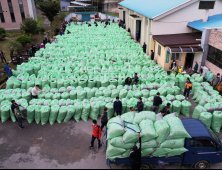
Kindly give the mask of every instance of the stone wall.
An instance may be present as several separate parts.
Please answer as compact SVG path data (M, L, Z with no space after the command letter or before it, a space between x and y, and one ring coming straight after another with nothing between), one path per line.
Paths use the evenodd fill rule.
M216 74L218 73L222 74L222 69L221 69L210 62L206 60L205 65L208 69L209 68L210 71L212 71L214 75L218 75Z
M211 32L209 40L209 45L210 45L218 49L222 50L222 32L214 29L212 29Z

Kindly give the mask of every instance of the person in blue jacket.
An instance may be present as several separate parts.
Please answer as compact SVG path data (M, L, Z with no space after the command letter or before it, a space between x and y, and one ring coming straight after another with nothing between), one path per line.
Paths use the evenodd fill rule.
M194 72L197 73L198 67L199 67L197 61L195 63Z
M113 106L114 110L114 112L118 113L117 114L117 116L120 115L121 117L122 107L122 103L119 99L119 97L116 97L116 101L115 101Z
M138 43L139 41L139 31L137 31L136 35L136 39Z
M12 75L12 72L8 64L10 63L6 63L5 68L4 66L4 71L7 72L9 79Z

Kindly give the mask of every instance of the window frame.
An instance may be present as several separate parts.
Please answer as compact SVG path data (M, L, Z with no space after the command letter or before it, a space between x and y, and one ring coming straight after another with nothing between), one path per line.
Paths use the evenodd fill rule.
M1 12L2 11L1 13L0 11L0 16L1 23L5 23L5 20L3 12L2 7L2 6L0 1L0 10Z
M161 56L161 45L158 44L158 55Z
M208 9L214 9L215 6L215 1L210 1L210 0L201 0L199 1L199 6L198 9L200 9L200 10L208 10ZM201 8L201 3L206 3L207 2L209 3L209 2L212 2L213 3L213 7L210 6L211 8L207 8L205 7L204 9L203 7ZM205 6L207 6L207 4ZM209 6L209 5L208 6Z
M11 20L12 22L16 22L15 15L12 3L12 0L7 0L8 5L11 18Z
M210 45L209 46L207 57L207 61L211 62L213 64L218 67L222 69L222 58L221 60L220 56L222 52L222 50L220 50Z
M175 60L176 61L181 61L181 53L171 53L170 57L171 61ZM173 54L179 54L179 60L175 59L177 58L174 59L172 58L173 56ZM176 56L175 55L175 57L176 57Z
M24 9L23 2L22 0L18 0L19 7L21 15L22 20L26 19L25 18L25 13ZM23 12L22 13L22 11L23 11Z
M209 138L195 138L195 148L209 148L217 150L218 145L213 139ZM216 145L212 147L203 147L205 146L201 147L197 147L197 142L199 139L200 141L203 140L207 140L214 143Z

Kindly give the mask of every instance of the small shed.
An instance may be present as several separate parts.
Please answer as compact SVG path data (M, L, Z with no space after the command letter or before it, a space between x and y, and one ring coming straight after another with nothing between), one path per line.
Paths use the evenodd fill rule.
M60 3L61 11L69 11L68 5L69 7L70 5L70 1L66 0L61 0Z

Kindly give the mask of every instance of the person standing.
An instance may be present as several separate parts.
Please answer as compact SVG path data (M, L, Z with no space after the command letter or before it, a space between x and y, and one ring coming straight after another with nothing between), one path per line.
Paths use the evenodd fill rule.
M9 66L9 62L8 64L7 62L4 68L4 71L8 74L8 78L10 78L12 76L12 72Z
M133 148L133 150L130 154L130 158L132 159L132 169L140 169L141 165L141 146L142 148L141 143L142 145L140 133L138 134L139 140L139 145L137 148L136 144Z
M197 73L199 65L198 67L198 65L197 60L195 63L194 72Z
M101 146L101 140L100 142L101 134L101 127L98 125L96 120L93 120L92 131L92 135L91 146L88 148L91 149L94 147L94 144L96 138L98 141L98 150Z
M10 48L10 56L13 56L14 49L12 44L12 46Z
M101 131L103 131L103 129L106 125L107 128L108 118L107 113L108 115L107 111L108 113L108 109L109 108L105 107L103 112L101 116L101 123L102 127L101 125Z
M160 111L163 117L169 114L170 114L169 107L170 109L171 104L169 103L167 103L167 106L166 106Z
M177 67L176 62L174 59L173 62L171 64L171 69L173 69L176 65Z
M157 114L159 109L159 105L163 104L162 103L162 99L160 97L160 93L157 93L157 94L154 98L153 106L151 107L151 111L155 112Z
M37 85L32 89L31 94L32 92L32 99L37 99L38 98L38 94L41 94L43 92L39 89L39 85Z
M134 84L137 85L139 81L139 79L137 75L137 73L135 73L133 80L134 78Z
M1 50L0 55L2 61L4 64L3 60L4 60L6 64L8 62L6 61L4 52Z
M19 105L14 101L16 100L12 100L11 103L12 103L11 108L12 113L13 113L16 118L17 121L17 118L14 111L15 111L15 107L16 109Z
M40 46L41 45L37 44L37 50L40 50Z
M120 115L121 117L122 107L122 103L119 99L119 97L116 97L116 101L115 101L113 106L114 110L114 112L118 113L117 114L117 116Z
M18 122L19 128L21 129L25 128L22 126L22 117L21 113L19 109L19 106L17 106L14 110L14 112Z
M126 81L125 79L125 85L126 85L130 86L132 82L132 79L130 77L127 77Z
M32 45L32 56L35 56L36 50L36 49L35 45Z
M165 162L161 161L158 161L158 165L159 165L157 169L165 169Z
M135 110L139 111L137 112L142 112L144 108L144 103L143 105L142 98L140 96L138 99L137 106Z
M17 64L17 65L21 65L21 60L20 55L18 55L16 56Z
M45 48L44 42L43 44L42 42L40 48Z
M143 52L146 53L147 44L146 46L145 41L143 47Z
M152 49L151 52L151 60L154 60L154 53Z
M29 52L29 56L32 57L32 47L30 47Z
M187 81L185 85L184 96L186 97L187 94L187 101L189 98L188 99L190 91L192 88L192 83L188 77L187 80Z
M139 31L137 31L136 35L136 39L138 43L139 41Z
M214 90L217 90L217 86L220 81L220 75L218 72L217 76L214 77L211 82L212 85Z

